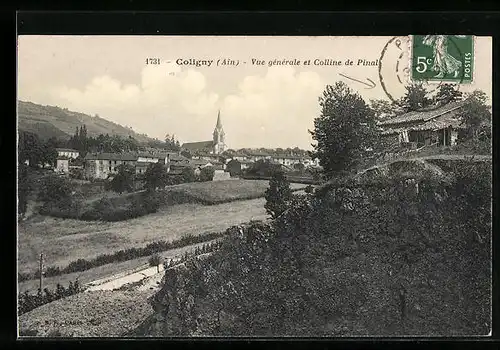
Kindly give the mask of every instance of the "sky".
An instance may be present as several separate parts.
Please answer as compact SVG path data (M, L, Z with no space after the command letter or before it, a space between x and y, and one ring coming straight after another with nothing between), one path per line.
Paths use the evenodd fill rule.
M396 98L402 96L408 76L404 74L404 67L408 67L410 42L408 37L269 37L121 36L18 36L18 99L46 105L53 105L92 115L96 115L156 138L163 139L166 134L174 135L181 143L210 140L220 110L227 146L234 149L246 147L296 147L310 150L312 139L307 130L313 128L313 120L320 114L319 97L327 86L342 80L366 100ZM492 64L492 37L476 37L474 45L474 82L458 88L464 92L481 89L491 98ZM238 65L216 65L224 60L238 61ZM147 58L157 58L161 64L146 64ZM274 61L289 60L283 65L268 65ZM435 83L429 83L429 89L435 89ZM310 65L303 64L310 59Z

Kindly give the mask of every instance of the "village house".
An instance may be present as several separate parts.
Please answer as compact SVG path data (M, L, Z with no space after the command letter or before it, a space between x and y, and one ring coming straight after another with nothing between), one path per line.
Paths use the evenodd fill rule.
M64 148L56 148L56 152L57 150L58 157L65 157L74 159L78 158L79 154L79 151L74 149Z
M62 174L69 174L69 162L70 158L66 156L58 156L57 160L56 158L56 163L55 172Z
M240 159L236 159L234 158L229 161L226 165L226 171L228 171L229 172L231 176L236 176L242 174L243 170L244 170L250 167L254 162L250 160Z
M106 179L108 176L116 173L120 165L125 164L131 165L135 168L136 163L138 159L138 155L129 153L101 153L97 154L88 154L85 156L84 177L87 179Z
M459 116L464 102L454 102L439 107L435 107L424 109L403 114L390 119L379 122L378 125L383 129L382 134L385 137L390 138L393 142L408 146L413 149L428 145L447 146L455 145L458 135L459 130L464 128L461 124Z

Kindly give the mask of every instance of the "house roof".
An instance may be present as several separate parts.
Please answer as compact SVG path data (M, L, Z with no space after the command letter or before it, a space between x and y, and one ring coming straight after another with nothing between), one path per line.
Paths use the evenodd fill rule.
M138 152L137 155L138 157L149 158L159 158L160 156L159 154L155 154L147 152Z
M311 158L307 155L301 156L294 155L282 154L276 154L278 155L274 155L273 158L291 159L309 159Z
M214 142L211 140L209 141L202 141L198 142L184 143L182 146L183 149L194 151L199 150L203 150L208 148L212 148L214 146Z
M188 161L189 159L183 156L176 153L172 153L169 158L170 160L179 161Z
M112 160L131 161L135 161L139 158L136 154L126 153L100 153L96 154L88 154L85 156L85 160Z
M74 149L66 148L56 148L56 151L65 152L74 152L79 153L79 151Z
M430 120L420 124L409 127L403 128L390 128L383 131L381 135L391 135L403 132L404 131L434 131L450 127L454 129L458 129L466 127L458 120L453 118L453 115L442 120Z
M188 161L190 162L190 164L198 166L201 166L209 164L213 164L213 162L201 159L192 159Z
M135 166L142 167L147 167L151 164L155 164L154 163L148 162L136 161L135 164Z
M382 126L387 125L394 125L406 123L411 122L426 122L436 118L450 112L455 112L452 114L457 114L459 108L463 106L464 102L460 101L461 102L453 102L437 108L431 108L423 109L418 111L414 111L406 113L391 119L381 121L377 124Z

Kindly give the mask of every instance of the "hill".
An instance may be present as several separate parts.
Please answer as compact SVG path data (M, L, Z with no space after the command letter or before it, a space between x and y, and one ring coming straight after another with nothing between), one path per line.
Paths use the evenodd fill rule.
M46 106L24 101L18 101L18 126L20 130L31 132L38 134L40 138L45 139L52 137L63 139L69 139L74 133L76 128L85 124L89 136L97 136L100 134L105 134L116 135L124 137L133 136L138 142L147 142L153 139L141 134L139 134L130 129L97 116L92 116L82 113L74 112L67 109L53 106Z

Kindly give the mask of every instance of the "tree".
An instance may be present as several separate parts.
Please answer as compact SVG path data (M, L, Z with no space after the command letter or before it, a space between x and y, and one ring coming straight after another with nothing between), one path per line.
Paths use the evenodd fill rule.
M117 168L118 172L112 179L110 182L110 185L112 190L121 194L126 191L131 191L133 188L134 179L135 175L135 169L130 165L126 164L122 164Z
M31 190L31 188L28 177L29 172L28 171L28 167L24 163L20 163L18 167L18 213L22 215L22 216L26 213L28 196Z
M401 106L406 112L419 110L428 106L432 103L431 99L427 97L428 93L425 89L421 84L416 83L406 86L406 92L405 96L401 100Z
M303 172L305 168L305 165L302 163L296 163L293 165L293 169L300 172Z
M150 255L149 261L149 265L152 267L156 266L157 268L157 273L159 273L159 266L161 263L161 259L160 255L156 253L151 256Z
M201 182L213 181L215 171L212 166L208 166L203 168L202 167L199 178Z
M290 184L286 178L284 172L281 170L275 170L269 182L269 188L266 190L265 195L266 202L265 207L267 213L274 219L280 216L287 208L288 203L292 197L292 192L290 186Z
M191 167L187 166L188 167L184 167L184 168L182 171L181 177L182 177L184 183L194 182L196 179L196 177L194 171Z
M462 99L462 95L464 94L458 90L456 90L452 84L444 84L440 85L437 93L434 98L435 105L436 104L438 104L443 105L452 102L458 101Z
M69 180L63 177L52 174L43 179L38 193L38 200L45 203L56 203L66 199L70 198L72 191L73 187Z
M491 123L491 117L492 117L490 109L491 107L487 105L487 96L482 90L476 90L471 93L467 95L465 99L465 103L460 113L460 117L467 128L467 138L477 138L479 129L483 125L487 125Z
M155 190L158 188L164 188L167 182L167 178L166 180L167 175L165 166L161 163L152 163L147 169L144 175L145 187L150 190Z
M44 148L42 143L37 135L33 133L28 132L20 131L19 135L18 148L18 158L20 162L28 161L30 167L38 167L43 162L43 158Z
M182 152L181 150L181 155L189 159L193 158L192 157L191 153L189 151L185 150L183 150Z
M371 154L370 148L376 138L376 126L374 113L365 102L358 93L353 92L344 82L337 82L334 86L328 85L320 98L321 115L314 120L315 131L310 131L313 139L317 142L312 153L313 158L318 158L327 176L331 176L339 172L351 169L357 161Z
M376 118L382 120L390 118L394 116L396 111L397 111L397 106L396 106L391 102L387 100L383 99L376 99L374 100L370 100L370 106L374 112Z

